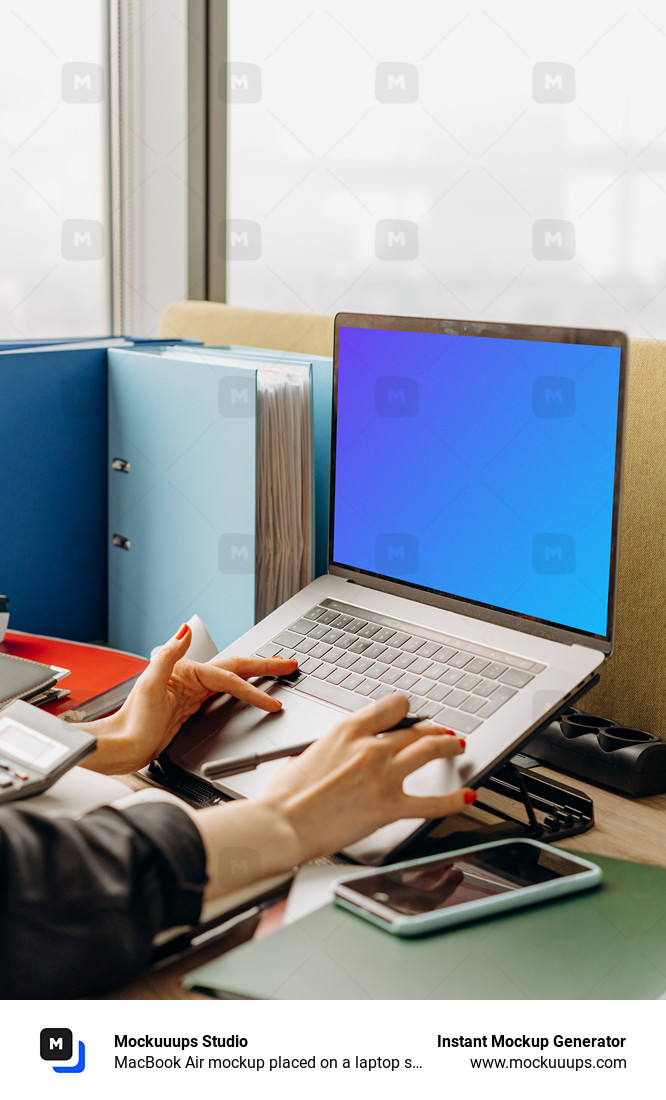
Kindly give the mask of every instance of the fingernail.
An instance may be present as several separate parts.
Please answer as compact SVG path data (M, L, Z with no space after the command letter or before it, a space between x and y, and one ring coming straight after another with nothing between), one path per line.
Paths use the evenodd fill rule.
M477 791L469 789L464 792L464 803L468 805L474 803L477 798Z
M466 740L463 738L458 737L457 740L460 745L464 750L466 747Z
M182 640L187 633L189 628L187 623L183 623L179 629L175 636L176 640Z

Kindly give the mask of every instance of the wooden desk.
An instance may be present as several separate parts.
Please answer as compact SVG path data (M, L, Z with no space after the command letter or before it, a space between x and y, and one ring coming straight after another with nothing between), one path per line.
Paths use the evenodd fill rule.
M582 790L593 799L595 812L595 825L587 832L559 842L561 846L589 853L648 863L666 867L666 794L633 799L613 793L546 768L539 768L538 772ZM184 989L180 983L184 974L214 958L225 950L230 950L253 935L259 923L259 918L255 918L244 927L232 930L224 938L208 948L157 971L152 972L112 995L110 999L208 999ZM278 912L273 914L273 919L280 916Z
M539 772L582 790L594 800L595 825L587 832L560 842L562 846L590 853L644 862L666 867L666 794L634 799L607 791L580 780L565 776L550 769L540 768ZM72 691L71 698L51 709L58 713L136 674L148 663L144 659L110 650L9 632L0 650L6 652L72 668L72 676L62 683ZM242 942L255 932L260 922L263 930L268 922L280 917L279 907L232 929L214 944L188 957L145 975L129 986L111 995L111 999L206 999L181 988L180 979L186 972ZM129 784L135 788L144 784L139 777L128 777Z

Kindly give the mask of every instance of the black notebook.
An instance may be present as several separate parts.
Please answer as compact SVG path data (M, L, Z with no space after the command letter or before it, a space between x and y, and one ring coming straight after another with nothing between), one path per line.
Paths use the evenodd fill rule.
M43 664L19 657L4 654L0 654L0 706L15 699L29 700L38 695L53 685L64 676L68 675L68 671L60 668Z

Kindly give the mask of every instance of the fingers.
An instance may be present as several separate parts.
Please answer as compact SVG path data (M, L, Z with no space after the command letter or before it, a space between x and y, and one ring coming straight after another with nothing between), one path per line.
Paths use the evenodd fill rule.
M177 661L184 656L191 642L191 630L187 624L182 624L177 633L160 648L151 660L144 674L145 681L155 686L165 687Z
M211 665L205 665L200 668L199 673L201 681L207 690L216 693L228 693L240 700L251 704L267 712L274 712L282 709L282 703L247 681L240 675L234 672ZM297 666L297 661L282 661L281 665L288 666L284 671L293 672ZM277 663L274 661L266 663Z
M447 795L441 796L413 796L405 795L400 804L400 818L438 818L460 813L475 801L477 796L476 791L470 788L462 788Z
M448 759L463 754L465 747L465 741L441 727L423 725L421 734L419 738L397 752L394 758L394 763L402 779L431 761L437 759Z
M253 657L232 657L220 659L220 664L215 664L216 658L207 664L207 668L223 668L234 673L241 678L267 676L278 677L295 671L298 667L298 662L295 658L287 660L277 657L268 659Z
M453 731L428 719L423 719L413 725L405 728L393 728L377 735L378 738L388 740L396 753L410 745L420 740L427 735L446 735L458 737Z
M395 692L355 712L352 718L350 718L348 728L353 735L367 734L372 735L388 731L408 715L409 701L405 695Z

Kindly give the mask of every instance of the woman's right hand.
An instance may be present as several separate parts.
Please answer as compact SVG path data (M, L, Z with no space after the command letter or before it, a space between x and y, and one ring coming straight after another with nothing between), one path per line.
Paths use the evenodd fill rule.
M289 760L273 779L260 800L287 821L292 833L294 864L340 850L370 834L379 827L403 818L436 818L458 813L477 797L473 790L464 787L448 795L424 797L406 794L402 785L407 776L432 760L450 758L464 753L465 741L444 727L425 721L403 729L393 729L408 713L408 699L396 692L345 718L302 754Z

